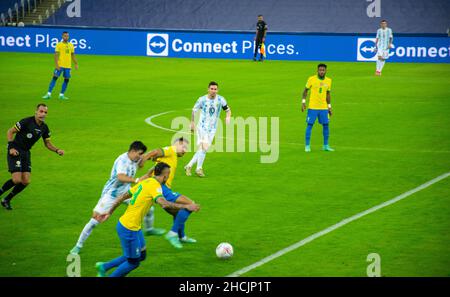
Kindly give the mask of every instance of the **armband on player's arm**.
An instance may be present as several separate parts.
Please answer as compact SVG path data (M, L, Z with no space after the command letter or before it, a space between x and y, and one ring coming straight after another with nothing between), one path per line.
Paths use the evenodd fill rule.
M222 105L222 109L225 111L228 111L230 109L228 105L224 105L223 107Z

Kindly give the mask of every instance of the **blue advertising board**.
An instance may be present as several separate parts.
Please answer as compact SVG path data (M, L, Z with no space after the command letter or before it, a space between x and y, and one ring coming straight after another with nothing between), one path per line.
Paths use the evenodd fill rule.
M70 38L75 47L78 54L139 56L162 57L193 58L246 59L250 59L253 55L254 49L253 32L192 31L139 30L113 29L38 27L0 27L0 51L17 52L35 52L48 53L53 52L57 42L61 39L61 33L66 30L70 32ZM355 61L376 61L375 42L375 35L327 34L312 34L272 33L267 35L265 46L268 59L275 60ZM393 47L390 52L390 62L411 62L450 63L450 38L443 36L416 36L410 35L394 36Z

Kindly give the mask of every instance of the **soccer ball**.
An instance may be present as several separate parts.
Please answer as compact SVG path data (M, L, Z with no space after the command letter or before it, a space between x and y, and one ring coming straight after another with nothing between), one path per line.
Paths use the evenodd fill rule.
M226 242L219 244L216 249L216 254L218 258L223 259L227 259L233 256L233 249L232 245Z

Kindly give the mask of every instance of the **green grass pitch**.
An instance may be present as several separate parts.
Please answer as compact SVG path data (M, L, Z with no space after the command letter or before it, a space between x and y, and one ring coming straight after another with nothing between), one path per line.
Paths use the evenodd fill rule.
M168 145L173 134L149 125L143 121L151 115L171 110L175 112L155 118L155 123L168 128L174 116L190 116L189 110L199 96L205 94L209 80L218 80L221 94L227 99L234 116L280 117L280 153L278 163L260 164L260 153L208 153L204 165L207 178L185 177L182 167L192 157L192 151L180 160L173 188L202 205L201 211L192 215L187 224L187 233L199 242L176 251L161 237L147 237L148 258L131 276L225 276L344 219L390 199L448 171L450 167L450 66L434 64L396 64L387 62L382 77L374 77L375 63L346 63L328 62L328 76L333 79L332 101L334 112L330 125L330 143L337 151L330 153L321 151L321 125L313 126L312 153L303 152L305 116L300 109L300 96L308 76L315 74L317 62L268 61L264 62L196 59L156 59L140 57L85 56L79 55L80 70L73 72L67 94L69 101L59 103L60 78L50 101L47 122L52 132L53 143L67 151L64 158L46 150L40 140L32 150L33 171L30 186L12 201L13 211L0 210L0 276L66 276L66 258L83 227L89 219L116 157L125 151L132 140L141 139L150 149ZM450 179L448 178L401 201L351 223L248 273L243 276L365 276L369 252L381 255L381 276L450 276ZM53 58L50 54L0 53L0 127L4 144L1 150L0 183L9 179L6 164L6 131L19 119L30 116L46 91L51 77ZM125 208L121 206L107 222L94 230L81 253L81 276L95 276L94 262L110 260L122 252L114 226ZM235 247L235 256L226 262L215 258L215 247L225 240ZM155 222L157 227L170 228L171 217L158 207Z

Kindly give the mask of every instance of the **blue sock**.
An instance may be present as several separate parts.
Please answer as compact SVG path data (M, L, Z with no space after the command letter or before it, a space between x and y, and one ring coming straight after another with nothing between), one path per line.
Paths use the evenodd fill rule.
M56 83L57 79L57 77L53 77L50 83L48 90L49 93L51 93Z
M305 138L305 145L309 146L310 144L311 134L313 126L312 124L308 124L306 129Z
M61 94L64 94L67 88L69 81L68 79L65 79L62 85Z
M179 228L178 230L179 238L181 238L185 237L185 223L190 215L191 213L191 212L185 209L181 209L177 215L177 216L180 215L180 212L184 212L182 214L183 218L182 222L179 223Z
M110 277L123 277L125 276L130 272L135 269L139 266L139 261L133 264L127 261L126 261L121 264L117 268L114 272L110 274Z
M127 259L125 256L121 256L119 257L114 259L110 261L103 264L103 267L105 271L107 271L112 268L116 267L120 265L124 262L128 260Z
M328 124L324 124L323 127L323 132L324 144L325 146L328 145L329 135L329 126Z
M179 234L180 237L180 231L181 233L181 234L184 238L184 227L185 223L188 218L190 214L190 212L189 211L185 209L180 209L182 210L179 210L175 218L174 223L171 229L171 231L172 231Z

